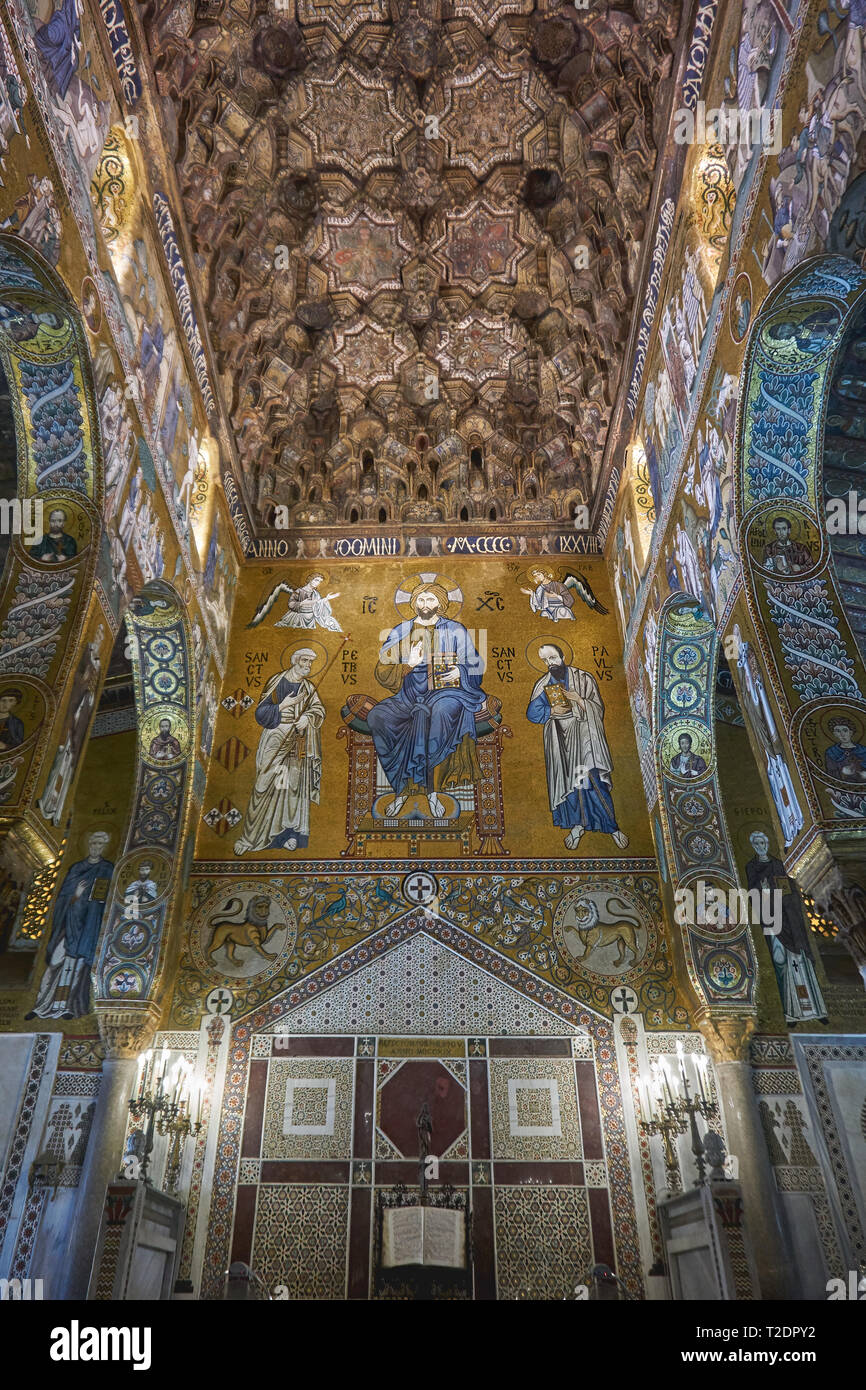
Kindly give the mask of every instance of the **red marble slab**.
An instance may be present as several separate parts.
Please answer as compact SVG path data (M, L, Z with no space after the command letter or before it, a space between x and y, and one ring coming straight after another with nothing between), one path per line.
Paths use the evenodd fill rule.
M616 1264L608 1189L604 1188L593 1188L588 1190L589 1205L594 1257L596 1263L605 1263L615 1270Z
M500 1160L493 1163L494 1183L506 1185L527 1185L548 1186L552 1185L583 1186L584 1180L583 1163L566 1161L529 1162Z
M239 1185L236 1190L236 1201L230 1263L241 1262L251 1265L252 1245L258 1187L255 1185Z
M372 1059L358 1059L355 1071L355 1101L353 1157L358 1158L371 1158L373 1151L373 1141L375 1106L375 1065Z
M576 1061L575 1065L580 1119L583 1142L583 1158L588 1159L604 1159L604 1151L594 1063L590 1061Z
M241 1157L259 1157L261 1150L262 1128L267 1086L268 1062L264 1060L253 1060L250 1064L241 1151Z
M419 1165L417 1160L387 1160L376 1162L375 1175L377 1187L386 1187L401 1183L409 1187L417 1187L419 1178ZM448 1161L439 1163L439 1180L429 1186L433 1189L449 1183L455 1186L466 1186L468 1182L469 1166L467 1161Z
M380 1085L378 1125L400 1154L410 1157L420 1154L417 1118L423 1104L427 1103L432 1121L430 1152L437 1155L448 1151L466 1129L466 1094L463 1086L440 1061L432 1059L410 1059L398 1068Z
M272 1040L272 1056L277 1057L308 1056L337 1057L353 1056L355 1051L355 1043L353 1038L332 1037L297 1037L286 1035L280 1035Z
M491 1152L488 1081L488 1070L486 1060L469 1060L469 1080L471 1151L473 1158L481 1160L491 1158Z
M492 1038L488 1040L489 1056L495 1057L570 1057L572 1053L571 1038L530 1038L526 1039L508 1038Z
M365 1300L369 1298L370 1288L370 1245L372 1210L372 1192L368 1189L354 1187L352 1191L351 1198L349 1254L348 1299L353 1300Z
M263 1162L261 1166L261 1182L282 1184L299 1183L343 1184L349 1181L350 1167L349 1163L333 1160L300 1159L296 1160L271 1160Z
M475 1301L490 1301L496 1299L496 1279L494 1250L493 1189L473 1187L471 1196L474 1297Z

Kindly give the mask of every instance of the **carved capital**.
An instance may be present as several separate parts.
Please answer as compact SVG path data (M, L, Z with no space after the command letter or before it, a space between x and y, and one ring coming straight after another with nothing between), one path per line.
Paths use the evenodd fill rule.
M751 1038L756 1028L757 1018L755 1013L720 1013L710 1010L703 1010L696 1017L696 1021L714 1063L748 1061Z
M146 1003L137 1007L130 1005L105 1005L97 1002L95 1009L100 1036L104 1046L106 1058L113 1060L126 1060L133 1059L150 1046L159 1021L160 1010L154 1003Z
M848 836L831 842L821 837L794 871L801 890L811 895L820 911L838 928L836 940L847 949L862 973L866 974L866 886L863 881L866 851L861 837Z
M821 900L816 899L820 908L830 920L839 926L837 940L847 948L862 973L866 967L866 891L860 884L840 882L823 896Z

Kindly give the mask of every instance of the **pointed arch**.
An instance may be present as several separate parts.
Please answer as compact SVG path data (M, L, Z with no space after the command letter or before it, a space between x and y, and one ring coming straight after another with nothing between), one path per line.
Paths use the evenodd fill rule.
M122 854L118 857L97 957L94 995L97 1014L122 1015L130 1025L139 1014L152 1012L166 958L169 925L180 879L180 846L189 811L195 746L195 695L189 623L182 600L170 584L155 579L133 599L125 620L132 659L138 722L137 763L133 803ZM135 890L133 885L149 877L158 891L155 897L146 890ZM141 872L144 863L150 866L150 875Z
M13 235L0 232L0 358L9 389L16 434L17 492L12 539L0 586L0 684L22 690L25 737L20 748L0 759L4 792L3 820L18 824L14 837L24 852L25 840L44 864L53 861L61 841L33 806L59 707L55 692L64 690L71 666L76 661L93 590L102 536L103 456L87 341L79 313L61 279L32 248ZM47 542L52 512L62 523L55 542ZM28 530L44 539L25 545Z
M820 829L851 829L866 822L866 788L829 774L826 753L832 743L831 720L849 717L866 742L866 668L839 591L835 566L827 540L823 479L823 449L828 397L835 370L848 331L866 304L866 273L854 262L835 255L807 259L770 292L752 326L742 376L736 442L735 508L745 596L762 647L769 680L812 811ZM792 560L781 557L778 531L787 532Z
M665 602L660 613L655 675L654 738L660 821L686 967L697 998L710 1008L753 1012L757 977L757 962L748 926L701 922L700 905L709 887L725 894L739 882L723 808L717 770L714 699L719 649L718 636L699 599L678 592Z

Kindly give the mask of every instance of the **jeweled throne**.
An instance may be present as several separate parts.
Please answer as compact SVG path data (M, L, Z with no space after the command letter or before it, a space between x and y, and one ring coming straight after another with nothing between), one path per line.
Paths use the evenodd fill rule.
M365 858L369 843L408 842L408 856L419 858L421 843L452 842L459 845L461 855L495 856L509 854L502 844L505 830L502 793L501 758L504 738L511 737L511 730L502 723L501 700L489 694L475 716L477 757L481 775L477 784L467 781L440 791L440 797L447 809L443 817L431 818L425 796L410 794L397 816L386 816L383 808L395 797L378 760L367 718L377 701L371 696L358 693L350 695L342 709L343 726L336 735L346 741L349 764L346 830L348 843L342 854L347 857Z

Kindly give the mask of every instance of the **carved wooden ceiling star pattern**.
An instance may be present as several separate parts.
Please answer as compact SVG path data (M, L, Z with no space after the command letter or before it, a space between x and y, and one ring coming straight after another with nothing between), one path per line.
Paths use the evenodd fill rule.
M254 530L267 533L276 505L286 505L297 527L393 521L562 521L607 484L600 467L634 305L634 283L652 190L659 119L681 17L679 0L596 0L588 11L552 0L286 0L266 6L259 0L148 0L141 8L163 106L177 124L170 135L227 412L236 441L238 482Z

